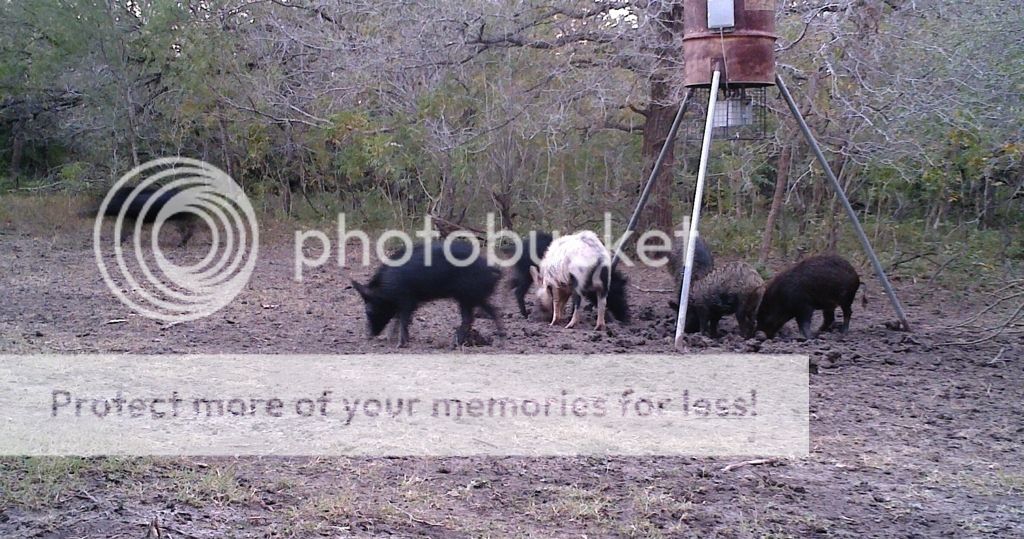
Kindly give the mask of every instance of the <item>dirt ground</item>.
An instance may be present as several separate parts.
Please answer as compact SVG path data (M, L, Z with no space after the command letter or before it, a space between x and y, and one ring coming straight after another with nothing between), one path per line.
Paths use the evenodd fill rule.
M724 469L737 459L657 458L15 458L0 458L0 537L73 537L142 538L155 518L166 538L274 537L1024 537L1024 346L1019 337L1000 337L970 346L942 344L972 336L944 328L977 309L986 299L936 289L904 279L896 283L915 331L907 334L886 328L895 317L879 286L862 270L869 283L869 306L856 305L850 334L799 342L792 321L785 336L772 341L692 338L693 352L807 353L811 358L811 457ZM303 283L292 280L292 242L284 240L264 244L250 286L225 309L201 321L168 326L132 314L107 290L96 267L87 233L40 237L7 228L0 231L0 353L128 353L448 353L458 313L449 302L423 307L413 321L411 348L398 350L384 338L366 340L362 304L347 278L365 279L372 269L329 266L307 272ZM521 318L506 287L495 296L510 335L501 350L528 353L631 352L663 353L671 350L672 314L667 305L671 283L663 270L630 270L634 324L598 334L588 327L568 330ZM494 330L490 320L478 320L476 328L487 339ZM494 344L460 349L467 354L494 352Z

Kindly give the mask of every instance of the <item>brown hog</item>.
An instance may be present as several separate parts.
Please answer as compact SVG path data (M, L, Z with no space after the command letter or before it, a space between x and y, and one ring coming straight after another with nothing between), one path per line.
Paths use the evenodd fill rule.
M853 266L846 260L834 254L828 254L807 258L775 276L766 286L757 315L757 329L764 332L768 338L773 338L787 321L796 318L801 333L805 339L815 338L810 326L814 310L821 310L825 319L819 331L829 331L835 320L835 307L841 307L844 316L841 331L844 335L848 330L852 313L851 307L861 283L859 277Z
M718 338L718 322L723 316L734 313L742 336L746 338L752 337L754 333L756 314L764 281L753 267L743 262L732 262L717 268L700 280L693 283L688 307L699 321L700 330L706 335L714 338Z

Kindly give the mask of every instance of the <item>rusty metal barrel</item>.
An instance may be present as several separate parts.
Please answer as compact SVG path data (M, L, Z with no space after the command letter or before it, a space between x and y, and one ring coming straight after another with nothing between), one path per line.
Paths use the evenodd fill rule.
M685 61L684 84L688 87L710 87L713 70L719 69L723 86L735 88L755 88L773 85L775 73L774 45L777 38L774 24L776 0L685 0L684 7L683 48ZM709 28L709 3L712 11L713 28Z

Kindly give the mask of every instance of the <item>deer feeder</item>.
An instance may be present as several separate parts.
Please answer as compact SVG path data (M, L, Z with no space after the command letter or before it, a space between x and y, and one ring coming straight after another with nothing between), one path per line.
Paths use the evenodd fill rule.
M766 87L774 85L775 71L774 47L776 39L774 20L775 14L775 0L687 0L684 5L683 48L685 61L684 74L684 85L697 91L698 102L707 101L701 98L710 90L713 72L720 71L719 106L715 109L713 117L714 137L721 139L762 139L767 129Z

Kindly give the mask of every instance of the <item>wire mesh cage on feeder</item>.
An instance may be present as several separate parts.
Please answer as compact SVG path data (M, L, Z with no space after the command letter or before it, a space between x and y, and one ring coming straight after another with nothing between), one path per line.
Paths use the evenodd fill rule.
M768 127L767 87L753 88L722 87L719 91L718 97L712 120L712 137L721 140L759 140L765 138ZM692 106L698 117L706 117L706 106L709 96L709 88L698 87L693 89L694 104Z
M774 32L775 0L687 0L684 5L683 49L685 62L684 84L693 89L698 102L707 102L713 71L721 72L718 102L713 119L713 136L718 139L748 140L765 138L767 126L766 88L774 84L775 68L774 47L776 36Z

